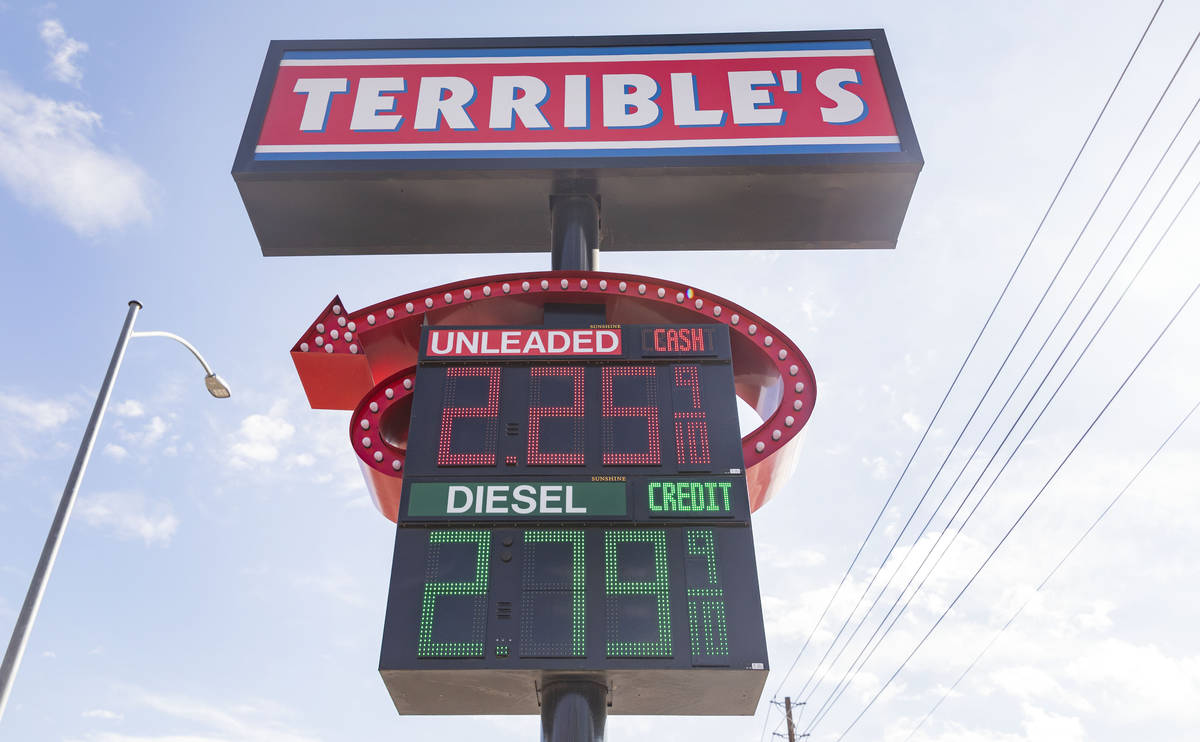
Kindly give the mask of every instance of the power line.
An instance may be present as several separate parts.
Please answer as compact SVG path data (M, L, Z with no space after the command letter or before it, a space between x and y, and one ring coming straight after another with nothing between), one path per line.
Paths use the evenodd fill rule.
M1121 302L1128 293L1130 288L1132 288L1135 282L1141 274L1150 260L1162 245L1164 240L1174 226L1176 222L1192 199L1195 196L1196 190L1200 189L1200 184L1196 184L1174 216L1168 226L1163 233L1158 239L1150 251L1142 261L1140 266L1126 287L1106 314L1103 320L1093 332L1089 340L1088 338L1087 344L1082 350L1070 368L1057 385L1050 395L1049 399L1045 402L1030 426L1021 437L1020 441L1016 443L1016 447L1010 452L1006 460L1002 463L1001 468L997 471L995 476L990 482L976 503L971 509L970 513L967 513L966 518L958 527L946 547L932 565L920 583L905 601L904 606L901 606L900 612L893 619L886 629L883 630L883 635L875 642L875 646L870 648L870 651L866 650L866 645L851 664L852 670L846 672L848 676L851 672L856 672L861 669L875 652L895 626L896 622L899 622L900 618L912 603L912 601L929 580L930 576L935 573L942 560L947 554L958 538L962 531L971 520L973 516L977 513L979 506L989 494L995 485L997 480L1000 479L1001 475L1008 466L1020 449L1021 445L1025 443L1025 439L1030 435L1036 425L1057 395L1060 390L1062 389L1063 385L1074 371L1092 344L1108 322L1112 315L1121 304ZM818 717L811 721L809 728L810 729L818 723L828 714L830 708L846 691L847 685L835 690L833 694L828 697L818 712ZM1004 436L1004 441L1007 441L1009 435L1012 433L1019 421L1024 415L1030 404L1037 395L1037 393L1043 385L1039 384L1037 389L1026 403L1025 408L1022 408L1020 413L1008 431L1008 435ZM971 487L971 491L966 492L968 497L970 494L983 478L986 472L1003 446L1003 440L1001 446L996 451L980 473L978 478L974 482ZM1066 353L1067 349L1082 325L1082 320L1078 328L1077 326L1075 331L1060 352L1051 367L1051 372L1058 363L1058 360L1061 360L1063 353ZM1105 287L1101 289L1096 298L1092 300L1092 305L1088 308L1087 315L1085 315L1085 322L1087 316L1090 315L1092 310L1102 296L1106 287L1108 287L1108 283L1105 283ZM904 593L908 586L912 584L912 580L910 580L893 604L889 610L888 615L894 610L896 603L899 603L900 598L904 597ZM932 554L936 548L935 544L918 567L917 572L912 575L914 579L920 571L920 569ZM959 510L955 510L954 515L950 516L950 523L947 523L947 529L951 523L953 523L954 517L958 516L959 511L966 502L966 497L959 506ZM1151 221L1148 218L1146 222L1142 227L1134 241L1134 245ZM887 621L888 616L884 616L880 626ZM1159 205L1162 205L1162 201L1165 196L1165 192L1163 198L1159 198ZM1050 371L1043 380L1043 384L1049 376ZM847 680L844 674L842 681ZM853 668L856 663L858 664L857 668ZM874 639L875 634L872 634L871 638ZM868 645L870 645L870 639L868 639ZM859 662L859 658L862 658L862 662ZM1128 257L1128 250L1125 256ZM1195 148L1192 149L1194 155ZM1130 250L1134 246L1130 245ZM1111 275L1109 281L1113 278ZM1176 178L1179 178L1177 173ZM1171 184L1174 185L1174 180ZM876 628L876 633L879 631ZM1156 206L1156 212L1158 207Z
M1047 220L1092 138L1162 7L1165 0L1160 0L1140 37L1072 161L1068 169L984 322L908 461L842 577L836 589L780 683L774 695L777 698L836 598L870 538L874 532L909 468L927 437L980 341ZM765 719L761 738L765 737L766 723Z
M1198 33L1185 53L1141 127L1137 135L1127 149L1125 154L1070 247L1066 253L1018 335L1011 345L1008 351L941 463L896 537L873 574L868 584L849 613L822 657L812 671L798 695L802 695L807 689L849 625L855 614L901 540L955 451L957 447L990 393L1033 321L1085 234L1145 133L1149 125L1178 76L1200 37ZM1098 256L1069 303L1029 365L997 416L980 441L980 446L1007 406L1013 395L1032 367L1068 310L1111 244L1111 239ZM921 537L949 494L949 490L935 509L929 521L916 538L914 545ZM899 571L899 564L889 577L874 604L876 604ZM871 610L862 616L859 627L864 624ZM825 675L832 669L832 664L826 669ZM1145 183L1148 185L1151 174ZM969 466L970 457L966 461Z
M900 593L868 642L851 663L851 667L839 682L839 686L853 673L858 672L874 653L904 613L939 565L989 493L1027 438L1084 356L1144 269L1200 187L1200 182L1191 191L1153 247L1145 257L1136 272L1094 332L1084 348L1060 381L1016 446L1010 453L979 499L974 505L964 520L955 531L949 542L913 592L909 596L899 611L872 648L868 652L867 648L879 629L891 614L911 583L936 548L936 543L925 556L910 581ZM1093 301L1086 314L1052 364L1046 375L1015 420L999 446L982 470L965 497L947 524L947 530L991 465L1007 440L1055 367L1094 308L1115 275L1115 271ZM827 715L831 705L837 701L848 687L848 683L840 688L836 688L817 711L818 715L810 724L806 731L810 730ZM1152 214L1146 221L1123 258L1122 263L1147 227L1154 214ZM1164 193L1155 208L1155 213L1168 194ZM1195 146L1188 159L1197 152ZM1179 177L1178 172L1175 179Z
M1166 334L1200 289L1200 283L1197 283L1112 395L1028 504L967 582L901 664L868 702L845 730L836 738L838 742L846 736L873 705L946 617L1028 513L1108 409L1162 338Z
M1064 564L1132 486L1200 407L1200 402L1197 402L1160 444L1127 483L1100 513L1084 532L1049 572L1036 589L997 632L940 698L911 731L905 741L910 740L937 710L1003 634L1023 612L1036 595L1041 592Z
M913 542L914 547L918 544L983 445L1015 396L1017 391L1025 380L1091 277L1150 184L1194 113L1200 105L1198 97L1191 109L1178 128L1152 170L1143 183L1137 194L1131 201L1120 221L1112 231L1104 246L1077 287L1021 376L973 450L966 458L961 468ZM916 549L910 549L901 560L836 655L814 685L812 691L804 700L808 701L866 623L868 617L878 605L897 574L901 572ZM1147 227L1164 202L1200 145L1200 141L1193 148L1159 199L1140 229L1098 293L1097 300L1102 296L1128 258ZM1061 352L1052 364L1005 436L971 488L963 497L956 509L947 522L947 526L952 523L967 501L982 477L1014 430L1017 423L1028 409L1029 405L1044 385L1062 357ZM947 529L943 529L906 584L897 595L895 600L849 667L853 667L887 620L896 606L946 534ZM1096 305L1094 300L1063 347L1065 351ZM849 668L838 684L850 674Z

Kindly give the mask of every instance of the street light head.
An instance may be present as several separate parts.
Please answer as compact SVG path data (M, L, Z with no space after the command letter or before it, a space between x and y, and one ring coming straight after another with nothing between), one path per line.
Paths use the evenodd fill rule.
M229 387L220 377L214 374L208 374L205 378L205 383L206 387L212 396L219 399L229 398L231 394Z

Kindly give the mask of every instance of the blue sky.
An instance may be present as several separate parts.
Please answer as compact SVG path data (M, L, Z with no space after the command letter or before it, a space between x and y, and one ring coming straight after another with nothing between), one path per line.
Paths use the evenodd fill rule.
M491 257L262 258L229 171L269 39L607 34L885 27L927 162L896 251L602 255L601 267L688 281L753 309L796 339L816 371L820 394L794 479L754 521L775 690L912 450L1152 10L1152 2L966 3L497 3L9 3L0 3L0 285L10 307L0 364L0 630L7 639L130 297L146 304L138 328L177 331L199 347L235 390L229 402L208 398L196 364L168 340L133 341L5 719L0 739L18 742L265 742L537 736L535 718L405 718L396 716L376 671L393 530L372 508L345 437L348 413L309 411L286 351L335 292L352 308L466 276L549 267L547 254ZM1200 723L1199 542L1196 509L1200 423L1191 423L914 739L995 742L1190 738ZM962 602L847 739L901 740L1197 398L1200 308L1187 311ZM813 737L834 740L908 652L1061 459L1200 275L1200 206L1186 211L920 597ZM783 691L797 693L936 469L1200 24L1200 7L1169 0L1074 178L850 581ZM1200 91L1200 59L1190 60L979 416L990 421ZM759 740L767 707L752 719L610 718L610 739ZM1200 134L1193 119L1099 267L1107 275ZM1200 175L1193 161L1131 255L1136 266ZM1072 327L1100 286L1094 278L1066 319ZM987 427L976 421L963 439L971 449ZM1034 386L1025 382L1013 400L1021 406ZM944 517L915 549L927 549Z

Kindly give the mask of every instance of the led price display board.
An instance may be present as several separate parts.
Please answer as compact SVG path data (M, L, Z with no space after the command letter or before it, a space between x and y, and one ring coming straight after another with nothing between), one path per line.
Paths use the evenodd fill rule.
M427 329L409 435L406 480L416 481L425 476L501 475L505 477L578 475L584 473L624 474L741 473L742 463L726 328L704 326L638 327L563 330L490 328L485 330Z
M539 687L549 673L598 673L610 686L611 714L753 714L766 677L767 659L726 328L715 325L649 327L425 329L408 440L408 453L380 670L401 713L537 713Z

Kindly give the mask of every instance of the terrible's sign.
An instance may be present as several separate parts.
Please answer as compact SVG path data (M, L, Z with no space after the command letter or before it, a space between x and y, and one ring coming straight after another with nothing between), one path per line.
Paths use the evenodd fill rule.
M551 194L602 191L603 249L892 247L922 161L883 32L873 31L581 38L272 42L233 171L265 254L539 251L545 249Z
M659 49L529 49L517 55L507 50L339 50L283 53L254 157L258 160L444 157L449 153L474 158L514 152L526 157L581 155L596 157L679 152L700 156L719 154L900 151L900 145L873 50L867 41L793 43L760 44L758 49L736 49L722 45L684 45Z

